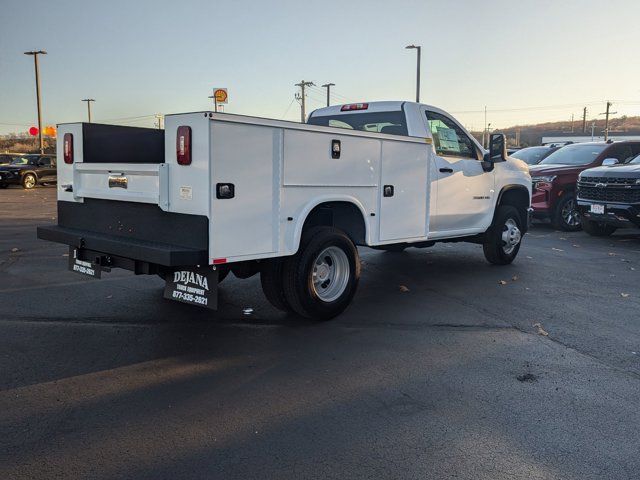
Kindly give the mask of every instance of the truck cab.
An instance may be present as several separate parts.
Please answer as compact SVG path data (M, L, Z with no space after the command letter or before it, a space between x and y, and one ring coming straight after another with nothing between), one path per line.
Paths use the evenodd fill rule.
M58 126L58 225L39 227L39 238L70 245L69 270L98 277L112 268L126 268L137 274L158 274L166 280L165 297L198 306L217 307L217 285L230 273L242 279L259 273L265 296L276 308L319 320L331 319L347 308L357 288L360 270L357 246L396 251L411 247L426 248L439 241L479 243L489 263L504 265L515 260L528 225L532 181L525 162L507 157L504 135L492 135L488 152L451 116L438 108L411 102L370 102L329 107L313 111L306 124L213 112L197 112L165 116L165 130L78 123Z

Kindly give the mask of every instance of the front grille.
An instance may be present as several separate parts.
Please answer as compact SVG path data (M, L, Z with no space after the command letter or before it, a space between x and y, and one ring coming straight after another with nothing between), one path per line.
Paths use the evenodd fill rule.
M601 201L604 202L632 204L640 203L640 186L620 186L616 185L610 186L612 178L607 178L607 187L597 187L592 184L593 177L589 177L589 184L582 182L578 183L578 199Z
M586 177L582 177L581 184L594 184L599 183L619 185L637 185L638 178L634 177L593 177L590 176Z

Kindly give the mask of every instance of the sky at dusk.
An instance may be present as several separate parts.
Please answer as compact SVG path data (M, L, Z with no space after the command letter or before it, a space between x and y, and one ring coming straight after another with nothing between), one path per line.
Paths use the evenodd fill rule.
M570 119L572 113L581 118L583 106L588 105L590 119L604 111L606 100L611 100L618 115L640 115L640 61L635 51L639 36L640 2L628 0L590 1L505 0L411 1L247 1L186 0L178 1L26 1L0 0L0 133L23 131L37 122L33 60L22 52L41 48L49 53L41 58L42 97L44 125L86 120L86 106L80 99L94 97L93 121L153 126L153 115L211 109L211 87L228 87L230 99L226 112L299 120L299 105L293 99L297 83L303 79L317 84L335 83L333 103L382 100L414 100L416 51L403 48L410 43L422 45L422 102L438 106L452 113L469 128L482 129L485 104L493 127ZM325 96L318 86L309 91L308 111L324 105Z

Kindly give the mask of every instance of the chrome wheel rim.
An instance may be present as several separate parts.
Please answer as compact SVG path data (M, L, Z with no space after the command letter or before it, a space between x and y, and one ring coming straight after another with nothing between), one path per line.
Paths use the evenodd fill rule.
M562 209L561 214L563 220L568 226L575 227L581 224L580 215L575 206L575 200L572 199L565 203Z
M344 292L347 286L349 280L350 274L349 260L344 251L337 247L332 246L322 250L313 263L312 278L312 283L314 292L321 301L328 302L332 302L339 298Z
M508 218L504 225L502 234L503 250L505 254L511 254L520 242L521 240L521 232L516 221L512 218Z
M35 185L35 178L32 176L30 175L26 177L24 183L27 188L33 188Z

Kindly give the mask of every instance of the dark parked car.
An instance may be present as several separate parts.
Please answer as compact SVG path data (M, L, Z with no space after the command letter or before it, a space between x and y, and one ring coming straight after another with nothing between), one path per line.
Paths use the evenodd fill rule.
M583 228L588 234L596 236L609 236L618 228L640 227L640 155L616 163L612 160L605 160L605 166L589 169L582 172L579 177L577 195L578 207L582 215L582 222Z
M614 159L618 162L622 162L629 158L640 154L640 141L624 141L612 143L597 142L572 144L563 147L553 153L536 165L530 167L533 185L532 200L533 215L537 218L549 218L556 228L567 231L575 231L581 229L581 216L577 207L576 196L576 184L580 173L585 170L602 165L604 159Z
M24 154L0 153L0 165L3 165L11 163L11 161L17 158L24 156Z
M523 148L514 152L510 156L521 160L525 162L530 165L534 165L540 163L541 161L560 148L559 146L535 146Z
M51 155L41 155L33 154L31 155L17 156L11 160L9 164L0 166L0 188L6 188L10 185L20 185L26 189L32 189L39 183L55 182L57 179L55 156Z

